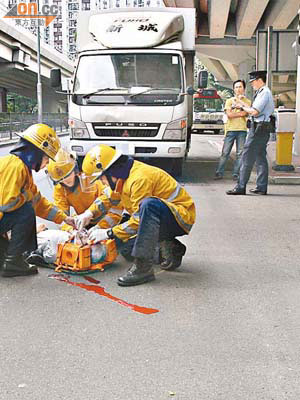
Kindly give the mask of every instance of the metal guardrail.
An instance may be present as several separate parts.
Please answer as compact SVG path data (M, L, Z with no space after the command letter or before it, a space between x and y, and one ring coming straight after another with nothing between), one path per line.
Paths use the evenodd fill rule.
M0 140L10 140L18 138L15 134L16 132L20 132L24 130L31 125L37 123L38 119L37 114L33 113L8 113L2 112L0 115ZM68 113L43 113L43 123L44 123L50 126L58 133L64 130L68 129Z

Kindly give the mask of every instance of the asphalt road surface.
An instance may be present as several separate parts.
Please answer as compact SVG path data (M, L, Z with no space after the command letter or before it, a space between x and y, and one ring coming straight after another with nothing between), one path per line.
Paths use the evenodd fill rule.
M214 143L222 140L221 136L192 135L192 148L181 180L196 202L197 220L190 235L182 239L187 246L187 253L180 268L175 272L164 272L157 269L157 281L136 287L122 288L116 285L116 278L125 272L129 265L121 257L104 272L91 275L98 283L93 283L77 276L66 277L66 282L55 279L51 270L41 268L38 276L0 279L0 400L162 400L166 399L189 400L294 400L300 399L300 266L299 225L300 219L299 186L270 186L268 196L226 196L224 191L234 186L232 180L214 181L213 177L219 152ZM34 177L44 195L51 197L51 187L46 183L43 172ZM147 314L149 308L159 311ZM147 309L136 309L133 304ZM1 155L8 151L2 148Z

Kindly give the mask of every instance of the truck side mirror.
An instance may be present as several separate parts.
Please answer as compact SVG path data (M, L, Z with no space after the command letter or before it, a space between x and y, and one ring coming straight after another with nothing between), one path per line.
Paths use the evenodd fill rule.
M61 89L62 84L61 79L61 70L58 68L52 68L50 72L50 83L51 87L57 89Z
M198 88L206 88L208 83L208 72L204 70L200 71L199 70L198 77Z
M193 94L197 92L193 89L194 88L190 86L188 87L187 87L186 91L188 95L195 95Z

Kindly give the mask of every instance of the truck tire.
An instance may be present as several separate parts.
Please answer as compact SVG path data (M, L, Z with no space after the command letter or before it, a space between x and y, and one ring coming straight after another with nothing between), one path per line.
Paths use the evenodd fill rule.
M178 158L173 160L172 172L172 176L176 177L180 177L182 174L183 163L184 159L182 158Z

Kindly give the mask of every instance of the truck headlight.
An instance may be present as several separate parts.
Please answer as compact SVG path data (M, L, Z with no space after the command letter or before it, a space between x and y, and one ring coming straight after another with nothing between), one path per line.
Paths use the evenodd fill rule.
M174 121L173 121L168 124L166 128L165 132L163 136L163 140L184 140L186 139L187 129L187 124L186 119L182 119Z
M83 138L90 138L90 136L87 128L85 123L83 121L76 119L72 118L67 122L69 122L69 126L71 130L71 137L74 138L82 139Z

